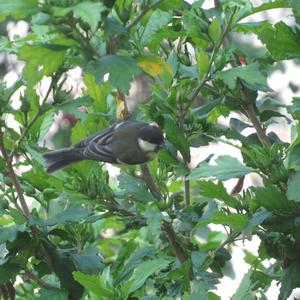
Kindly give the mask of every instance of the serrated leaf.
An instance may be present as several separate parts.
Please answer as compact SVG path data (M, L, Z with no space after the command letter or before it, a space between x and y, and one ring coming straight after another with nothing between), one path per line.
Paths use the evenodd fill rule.
M72 273L75 280L81 284L83 286L89 291L95 294L98 298L99 299L109 299L107 298L113 299L114 297L114 292L112 287L108 287L103 277L102 276L90 275L86 274L77 271Z
M173 73L172 69L168 63L160 58L153 56L145 56L138 58L137 63L140 68L144 71L150 75L154 77L161 75L166 71L171 75L173 75Z
M273 28L272 25L266 27L266 25L258 35L259 39L264 43L274 59L279 60L296 58L300 58L300 47L299 36L292 29L292 28L287 25L282 21L275 24Z
M33 86L42 79L43 76L50 76L64 63L66 51L54 51L45 47L24 45L19 51L19 59L26 61L27 63L23 71L24 76L31 86Z
M236 85L237 81L237 79L241 79L251 85L258 85L262 87L263 88L268 88L266 77L259 69L259 68L258 64L254 63L256 64L249 64L249 65L232 68L224 71L219 71L213 74L212 77L214 79L222 80L230 89L234 89Z
M297 202L300 202L300 173L299 171L297 172L289 178L288 183L287 196L289 200Z
M144 202L150 202L155 200L154 196L149 192L147 187L144 181L135 177L129 175L125 173L121 173L118 177L119 187L120 189L124 190L125 194L131 197L137 201Z
M215 45L217 44L220 38L222 32L221 25L219 22L218 18L215 17L211 23L208 28L208 32L210 37Z
M271 185L267 187L256 187L251 189L255 194L255 198L253 199L256 204L261 207L263 207L269 211L290 211L294 209L295 209L295 207L293 203L288 200L286 194L280 190L275 186Z
M35 13L39 10L38 4L38 0L12 0L8 1L4 0L0 0L0 20L4 20L6 16L7 17L10 16L16 20L21 19L34 14Z
M216 165L210 165L206 162L201 163L197 168L193 169L189 175L187 176L187 180L196 179L204 177L212 177L218 179L222 181L228 180L232 178L238 178L246 175L252 172L255 172L255 170L242 164L236 158L226 155L224 156L219 156L216 161Z
M197 56L197 63L198 69L199 79L202 79L209 71L209 63L210 59L208 54L205 51L201 50L202 51L198 51Z
M73 206L72 206L46 220L41 220L31 219L30 222L31 225L50 226L52 226L58 224L62 224L78 222L86 219L90 214L90 212L86 209L81 207Z
M208 219L204 219L199 221L197 225L197 227L203 227L203 226L211 223L218 224L226 225L230 227L234 230L236 231L240 231L246 227L249 221L248 217L244 215L231 213L229 214L225 214L225 213L221 211L217 211Z
M97 112L101 112L106 113L108 112L107 98L111 90L109 83L97 84L93 75L91 74L85 74L84 78L84 82L86 85L88 89L88 93L94 100L94 105Z
M241 208L241 203L237 201L237 199L229 195L226 190L222 182L218 181L218 183L215 183L211 181L200 181L199 183L201 195L211 198L215 198L222 201L231 207L237 208Z
M145 27L141 40L142 45L147 45L151 39L152 36L161 29L165 27L169 22L171 18L171 14L168 12L163 11L158 9L156 9L152 14L149 19Z
M129 90L131 81L133 80L133 76L141 73L141 69L138 66L135 60L130 57L115 55L107 55L103 56L95 62L90 62L86 68L86 71L94 75L98 83L103 83L105 74L109 74L109 81L112 86L119 89L124 93L127 94Z
M105 11L106 7L102 3L98 2L84 1L82 1L71 7L63 8L65 7L54 7L53 10L55 16L64 16L68 14L71 10L73 13L75 18L79 18L83 21L90 25L92 31L96 31L98 23L101 19L101 12Z
M164 130L166 134L167 139L179 150L185 161L190 161L190 151L188 143L186 138L181 131L178 126L174 119L169 115L164 114Z

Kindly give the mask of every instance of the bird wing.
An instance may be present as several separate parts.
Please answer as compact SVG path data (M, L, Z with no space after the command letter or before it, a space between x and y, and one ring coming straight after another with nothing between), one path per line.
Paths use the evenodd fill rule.
M97 134L82 141L76 144L74 147L80 154L83 158L97 160L112 163L116 163L116 158L114 154L111 149L110 144L112 137L114 133L114 128L113 127L106 129Z

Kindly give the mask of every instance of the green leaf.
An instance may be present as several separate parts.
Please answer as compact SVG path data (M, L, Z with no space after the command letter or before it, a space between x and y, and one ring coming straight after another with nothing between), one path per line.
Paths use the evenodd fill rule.
M300 171L298 171L289 178L288 182L287 197L289 200L297 202L300 202Z
M199 183L201 195L211 198L215 198L222 201L231 207L236 208L241 208L241 203L235 198L229 195L226 190L222 182L218 181L218 183L214 183L211 181L200 181Z
M68 300L68 292L65 290L55 289L51 289L41 288L39 292L39 299L48 300Z
M71 257L76 267L76 269L84 273L97 275L98 274L103 270L105 266L102 259L97 255L72 254Z
M88 93L94 100L95 111L100 112L107 113L108 111L107 98L111 91L111 88L108 82L100 85L95 82L95 77L91 74L85 74L84 78L84 82L86 85L88 89Z
M48 132L54 121L55 112L51 111L47 112L49 113L46 113L43 119L42 123L40 127L39 138L40 139L44 138L44 137Z
M151 39L152 36L161 29L163 29L169 22L171 18L171 14L168 12L163 11L158 9L156 9L152 14L149 19L145 27L141 40L142 45L147 45Z
M144 181L135 177L129 175L125 173L122 173L118 176L119 188L123 190L127 196L135 198L133 199L140 202L150 202L155 201L155 199L153 195L149 192L147 186L146 186Z
M98 82L103 83L105 74L109 74L109 81L112 86L119 89L124 93L127 94L129 90L131 81L132 81L134 75L141 73L141 69L138 66L135 60L129 57L116 55L107 55L103 56L95 62L90 62L86 68L86 71L93 74Z
M47 220L37 220L33 218L30 219L30 224L32 225L49 226L53 226L57 224L63 225L62 224L78 222L86 219L90 214L90 212L86 209L81 207L73 206L72 206L57 214Z
M10 227L4 226L0 226L0 244L4 243L7 241L11 241L15 240L19 231L23 232L25 229L26 228L22 225L14 225L12 226L8 226Z
M27 63L23 71L24 77L32 87L33 86L42 79L43 76L50 76L64 63L66 51L54 51L48 48L37 46L32 46L26 45L19 50L19 59L26 61Z
M9 282L10 280L14 282L15 281L15 277L17 276L21 269L21 266L11 263L6 263L2 265L0 265L0 284L3 284Z
M97 29L98 23L101 19L101 12L105 11L106 7L102 3L96 2L86 1L82 1L77 4L70 7L65 8L61 7L54 7L53 9L54 15L59 17L67 15L70 11L72 11L75 18L79 18L83 21L90 25L92 31L95 31Z
M10 16L16 20L25 18L28 16L32 15L38 11L39 9L38 4L38 0L9 0L11 1L0 0L0 20L4 20L6 16L7 17Z
M278 299L280 300L287 299L290 295L294 288L296 288L300 286L300 263L296 260L291 262L289 266L288 266L284 269L282 278L281 279L281 285L279 297Z
M113 287L109 287L106 282L102 275L100 276L92 275L88 275L81 272L75 271L77 272L73 272L73 275L74 279L87 289L89 291L95 294L98 298L99 299L113 299L114 297L114 289Z
M299 35L294 32L291 27L288 26L282 21L275 24L273 28L272 26L264 27L258 35L259 39L264 43L271 54L275 60L279 60L296 58L300 58L300 48Z
M212 78L215 79L222 80L230 89L234 89L236 85L237 81L238 78L243 80L247 83L251 85L258 85L262 87L263 88L268 88L268 85L266 80L266 76L259 70L259 66L257 63L253 63L245 66L243 66L232 68L228 70L222 71L218 71L212 75Z
M210 165L206 162L201 163L198 167L192 170L190 174L187 178L187 180L196 179L204 177L212 177L218 179L222 181L228 180L234 178L238 178L246 175L252 172L255 172L255 170L242 164L235 158L225 155L227 156L219 156L216 161L216 165Z
M226 225L230 227L234 230L236 231L240 231L246 227L248 223L248 217L244 215L231 213L229 214L225 214L225 213L221 211L217 211L208 219L204 219L199 221L197 224L196 228L200 228L206 225L211 223L218 224Z
M286 194L281 191L276 187L272 185L269 186L264 188L262 187L251 188L251 190L255 193L255 197L253 200L255 204L259 207L263 207L268 210L271 211L290 211L296 208L293 202L288 201Z
M255 295L252 291L253 282L252 284L251 279L252 272L250 269L244 276L238 288L232 297L231 300L240 300L251 299L255 299Z
M198 51L197 56L197 62L199 78L201 80L204 76L208 74L209 70L210 59L208 54L205 51L201 50L202 51Z
M164 114L164 130L166 134L167 139L179 150L185 161L189 162L190 160L190 151L188 143L185 136L183 134L174 119L169 115Z
M208 28L208 32L210 37L215 45L217 44L220 38L222 32L221 25L216 17L215 17L211 23Z
M143 262L135 269L131 277L126 285L130 292L133 292L137 290L142 286L149 276L158 271L165 268L170 264L172 260L164 258L159 258L155 259Z
M205 119L208 117L215 107L216 107L222 102L222 98L217 98L217 99L210 101L203 105L194 109L192 109L192 114L199 120Z

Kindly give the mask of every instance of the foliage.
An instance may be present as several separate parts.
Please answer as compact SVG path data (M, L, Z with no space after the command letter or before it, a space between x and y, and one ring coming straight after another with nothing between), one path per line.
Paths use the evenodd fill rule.
M287 299L295 287L300 287L300 190L298 185L300 178L300 115L299 98L294 98L290 105L280 103L266 82L269 75L282 60L300 59L300 8L297 0L276 0L254 7L250 0L215 1L218 6L211 9L203 9L204 0L189 4L183 1L87 0L0 0L0 20L25 20L31 29L26 37L0 38L0 52L14 55L26 64L13 86L0 85L0 290L3 298L32 299L185 299L221 299L215 287L226 273L225 266L231 263L230 247L239 239L260 238L258 256L245 252L245 260L251 267L231 299L266 299L265 293L274 279L281 284L279 299ZM147 167L122 167L119 176L110 178L107 166L94 162L81 162L52 174L45 173L43 158L45 138L58 114L65 113L73 125L57 133L51 143L63 147L107 127L119 118L129 116L124 100L134 78L141 74L151 80L151 96L146 103L138 104L133 114L136 119L156 122L166 134L167 146ZM242 160L226 155L204 161L191 170L191 147L200 147L211 142L228 143L239 149ZM292 27L281 21L271 24L266 20L246 23L245 17L275 8L290 8L297 24ZM283 117L293 121L291 143L283 142L269 127L276 119ZM85 86L76 97L64 85L69 71L80 66ZM252 45L245 49L233 40L227 41L233 35L253 34L262 42L262 49L257 49ZM253 172L262 179L262 186L243 189L243 178ZM238 183L231 193L226 190L223 182L231 179ZM231 118L230 112L236 112L228 127L218 123L219 117ZM211 231L209 224L218 224L226 229L226 233ZM46 76L48 89L40 95L39 89ZM245 134L244 128L252 128L252 134ZM13 100L18 95L19 107ZM210 231L205 237L203 227ZM12 117L18 126L10 124Z

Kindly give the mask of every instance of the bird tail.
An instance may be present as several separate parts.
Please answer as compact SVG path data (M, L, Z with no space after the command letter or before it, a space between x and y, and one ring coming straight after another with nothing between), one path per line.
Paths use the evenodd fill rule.
M78 156L78 152L73 148L64 148L64 149L48 152L43 154L43 158L45 159L46 163L46 172L51 173L57 170L67 166L75 162L82 161L80 160L84 159Z

